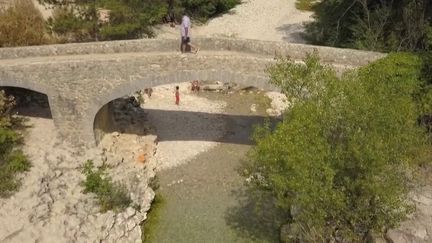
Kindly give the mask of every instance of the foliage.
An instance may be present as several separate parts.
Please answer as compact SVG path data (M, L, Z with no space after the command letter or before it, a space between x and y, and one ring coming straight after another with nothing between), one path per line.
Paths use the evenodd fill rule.
M84 41L129 39L154 36L151 26L162 22L163 18L170 12L179 20L184 12L200 20L205 20L218 14L225 12L239 3L239 0L162 0L82 0L75 1L69 0L39 0L43 3L57 6L54 16L48 20L48 24L52 32L65 38L69 41L75 41L79 42Z
M182 8L186 13L195 18L199 20L204 21L219 14L226 12L241 2L238 0L181 0L177 0L176 5Z
M17 125L18 121L11 116L11 112L15 104L13 97L7 96L4 91L0 91L0 197L6 197L11 195L13 191L17 191L20 185L20 181L17 177L18 174L29 170L31 165L24 155L21 150L17 149L17 147L21 141L21 136L12 129Z
M283 121L272 131L268 124L256 130L254 137L257 144L249 155L249 159L244 168L245 175L251 179L251 186L260 190L271 193L276 199L280 208L290 215L286 220L290 227L290 238L294 241L311 242L332 241L336 239L352 242L362 241L370 232L380 232L399 223L412 209L407 199L408 186L410 181L410 173L418 161L419 150L423 148L430 149L426 139L424 130L417 125L419 110L414 98L420 87L421 67L422 62L419 57L408 54L394 54L354 72L346 73L339 79L331 68L320 65L316 53L307 57L304 65L282 58L269 71L272 82L280 86L286 95L293 98L293 105L286 113Z
M55 12L54 16L47 21L53 32L66 38L70 41L114 40L119 39L126 39L139 38L143 36L154 36L150 28L154 24L161 22L163 16L167 14L167 9L166 5L163 1L155 0L146 0L142 1L134 0L97 0L92 1L84 0L70 2L66 0L42 0L43 3L53 4L58 7Z
M389 1L373 0L325 0L316 4L313 8L315 12L315 21L307 26L307 31L312 42L325 45L356 48L362 49L383 51L410 50L424 50L431 49L432 33L431 35L432 21L432 1L424 0Z
M312 54L308 53L305 61L305 65L296 64L289 58L280 57L275 65L269 67L267 71L270 75L270 83L271 83L281 88L287 96L289 102L294 102L297 100L302 100L312 96L317 96L321 90L325 80L334 78L336 75L333 69L321 65L316 51Z
M240 0L120 0L37 0L42 4L47 4L54 7L53 15L46 22L30 0L15 0L15 5L7 9L0 9L0 47L34 45L50 43L55 41L68 42L81 42L105 40L131 39L154 36L152 26L161 23L168 14L173 14L176 19L180 20L183 14L186 13L201 21L225 12L239 4Z
M45 24L41 14L34 6L31 0L14 0L14 4L10 7L4 9L0 8L0 47L24 46L45 44L49 41L45 34Z
M93 162L89 159L84 165L82 172L86 177L86 180L81 183L84 188L84 193L95 193L98 200L101 208L101 212L105 212L109 210L120 211L126 209L130 205L132 201L128 193L126 186L118 182L113 183L111 177L108 176L105 170L107 168L102 167L95 170Z
M75 14L73 9L66 7L60 7L55 9L53 13L53 17L47 20L47 24L51 32L68 42L84 41L88 41L94 39L95 33L95 28L92 21L88 21L85 17L79 17Z
M312 10L313 6L318 2L315 0L296 0L296 1L295 5L297 9L302 10L308 11Z

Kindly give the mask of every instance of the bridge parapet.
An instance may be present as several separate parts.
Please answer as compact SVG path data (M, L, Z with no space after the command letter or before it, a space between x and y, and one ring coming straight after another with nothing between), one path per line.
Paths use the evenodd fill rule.
M274 57L276 55L285 56L289 56L296 60L303 59L306 54L317 50L320 56L325 63L337 65L343 65L355 67L361 66L385 56L383 53L337 48L280 42L254 40L240 39L216 38L197 38L193 41L205 51L230 51L258 55ZM0 48L0 59L8 59L32 57L77 55L98 54L129 53L139 52L143 53L158 52L178 52L179 48L179 41L175 39L142 39L138 40L132 40L101 42L62 44L38 46L7 48Z

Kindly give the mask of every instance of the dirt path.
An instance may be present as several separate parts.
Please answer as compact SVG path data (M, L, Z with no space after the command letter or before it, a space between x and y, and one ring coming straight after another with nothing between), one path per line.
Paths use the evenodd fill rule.
M311 12L300 11L295 8L295 0L246 0L226 14L211 20L206 24L200 26L196 25L192 25L192 36L215 37L224 37L246 39L252 39L278 41L285 41L297 43L303 43L304 41L301 35L304 29L303 23L311 20ZM157 27L158 38L178 38L180 32L178 27L172 28L166 25Z

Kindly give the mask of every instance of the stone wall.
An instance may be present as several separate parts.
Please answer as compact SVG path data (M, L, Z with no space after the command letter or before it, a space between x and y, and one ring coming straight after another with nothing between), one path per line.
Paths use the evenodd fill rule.
M113 131L113 111L112 104L113 103L109 102L100 109L97 113L94 120L94 129L95 141L97 144L101 141L105 134L109 133Z

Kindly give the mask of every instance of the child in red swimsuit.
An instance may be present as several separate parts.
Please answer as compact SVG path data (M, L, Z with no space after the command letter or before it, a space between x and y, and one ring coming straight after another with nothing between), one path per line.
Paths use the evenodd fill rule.
M179 86L176 86L175 98L176 98L175 104L178 105L179 105L180 98L179 91Z

